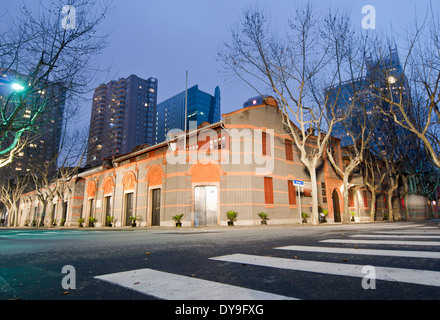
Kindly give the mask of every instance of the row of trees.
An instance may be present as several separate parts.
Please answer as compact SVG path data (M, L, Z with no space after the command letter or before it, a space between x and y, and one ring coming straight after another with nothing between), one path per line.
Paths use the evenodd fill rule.
M389 181L388 206L390 210L390 219L393 219L392 196L402 178L406 185L410 175L420 174L420 163L430 163L436 167L435 172L440 168L439 143L440 55L439 26L438 19L429 7L424 21L405 30L403 39L390 37L384 41L377 33L368 32L353 26L348 12L330 9L324 13L317 12L311 2L297 7L293 16L288 20L285 34L276 32L264 10L257 6L245 8L241 21L231 28L231 37L218 53L218 60L224 65L227 76L238 77L262 95L269 94L275 97L284 114L284 118L297 147L301 153L301 160L307 168L311 179L313 204L311 220L314 224L318 223L318 196L316 180L316 170L325 152L344 183L344 211L343 222L349 222L348 196L350 185L349 181L355 169L363 164L369 176L366 183L374 192L385 178ZM336 126L343 127L352 142L348 159L341 167L333 157L331 138ZM401 73L402 77L396 77L396 70L390 67L390 43L402 43L401 50L404 54ZM374 128L387 131L381 137ZM386 170L377 167L379 158ZM366 76L369 80L360 84L359 79ZM371 61L378 64L372 68ZM310 144L317 146L310 148Z
M37 191L36 196L43 205L43 213L38 225L52 225L54 217L52 202L55 197L63 198L68 189L67 183L78 171L84 159L88 137L88 131L84 124L78 123L78 118L81 114L81 104L94 86L95 76L100 71L98 60L100 54L108 43L108 34L102 30L102 24L110 8L109 2L84 0L57 1L53 0L42 0L28 5L20 4L20 13L16 16L3 15L0 36L0 79L3 79L0 104L0 201L9 215L9 226L18 225L18 204L20 196L24 193L33 190ZM36 155L29 157L26 151L44 140L44 156ZM21 169L17 171L17 162L21 162ZM63 119L55 119L53 115L58 116Z

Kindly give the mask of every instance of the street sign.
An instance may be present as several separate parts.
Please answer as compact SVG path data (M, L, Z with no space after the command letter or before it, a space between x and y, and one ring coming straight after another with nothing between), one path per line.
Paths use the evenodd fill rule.
M304 182L299 180L294 180L293 183L295 186L303 186L304 184Z

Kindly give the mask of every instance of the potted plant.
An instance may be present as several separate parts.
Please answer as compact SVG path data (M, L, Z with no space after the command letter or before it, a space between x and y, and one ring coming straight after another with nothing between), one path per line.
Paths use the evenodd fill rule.
M136 227L137 226L136 221L140 220L140 217L138 216L130 216L129 218L132 222L132 227Z
M228 220L229 220L228 222L228 226L232 226L234 225L234 221L238 220L237 219L237 217L238 213L232 210L228 210L230 211L227 211L226 215Z
M176 227L181 227L182 225L181 220L184 214L178 214L180 215L176 215L172 217L173 219L176 223Z
M327 217L329 213L327 209L323 209L321 215L323 224L324 223L328 222L327 221Z
M356 213L355 211L352 211L350 212L352 216L351 221L355 222L353 221L355 221L355 217Z
M93 217L89 217L89 227L94 227L95 221L96 223L97 219Z
M260 212L259 214L258 212L258 215L261 219L261 225L267 225L267 220L269 220L269 219L268 215L264 212Z
M64 219L60 219L60 226L64 226L65 224L66 219L62 218Z
M308 220L309 216L307 213L303 212L302 211L301 217L302 215L302 223L307 223L307 218Z
M80 218L78 219L79 227L83 227L84 219L85 218Z
M57 225L57 221L55 218L52 223L52 226L56 226Z
M106 218L106 222L108 227L112 227L114 220L115 220L113 216L107 216Z
M24 226L28 226L29 220L25 220L24 222Z
M36 225L36 220L32 220L32 226L35 227Z

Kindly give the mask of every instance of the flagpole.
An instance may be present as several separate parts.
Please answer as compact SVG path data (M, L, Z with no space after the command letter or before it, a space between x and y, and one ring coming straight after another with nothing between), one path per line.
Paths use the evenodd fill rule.
M184 126L184 146L185 152L186 154L187 138L187 133L186 135L187 129L187 108L188 90L188 71L186 71L186 81L185 98L185 109Z

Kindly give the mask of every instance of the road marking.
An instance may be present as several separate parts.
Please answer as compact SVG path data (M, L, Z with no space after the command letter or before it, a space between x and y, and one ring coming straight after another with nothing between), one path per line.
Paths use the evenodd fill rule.
M245 288L206 280L164 272L151 269L140 269L131 271L109 274L95 277L95 279L101 280L146 294L160 299L171 300L269 300L298 300L289 297Z
M440 246L440 242L428 241L413 241L385 240L373 240L351 239L329 239L327 240L322 240L319 242L330 243L338 243L361 244L374 244L397 245L404 245L425 246Z
M361 234L356 234L358 235L352 235L349 237L353 237L372 238L417 238L436 239L440 239L440 235L418 235L420 234L412 235L408 235L396 234L392 235L384 234L383 235L379 234L372 235L372 234L365 235Z
M242 254L234 254L210 258L213 260L254 265L275 268L324 274L353 277L359 277L363 278L367 275L361 271L365 266L360 265L333 263L313 261L295 260L283 258L267 257ZM440 287L440 272L424 270L405 269L397 268L379 267L375 266L376 275L376 279L395 282L401 282Z
M387 256L400 257L421 258L440 259L440 252L414 251L387 250L361 249L347 248L325 247L301 246L293 246L278 247L274 249L296 251L313 252L326 253L349 254L364 255Z
M375 231L372 233L376 234L380 233L387 234L422 234L420 235L427 234L431 234L436 235L440 234L440 229L436 231L412 230L408 230L392 231Z

